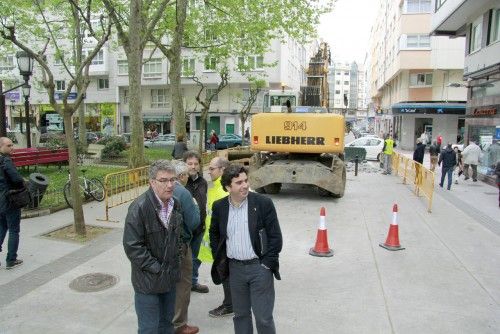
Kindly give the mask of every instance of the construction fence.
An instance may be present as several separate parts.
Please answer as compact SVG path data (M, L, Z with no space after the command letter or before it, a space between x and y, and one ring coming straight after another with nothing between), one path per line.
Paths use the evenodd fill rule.
M104 198L105 208L105 217L101 221L110 221L110 217L109 215L110 209L134 200L146 190L149 186L149 165L143 167L107 174L104 179L105 199ZM225 157L229 157L229 151L232 151L236 149L228 149L226 150L210 151L204 152L201 156L202 166L208 166L211 159L217 156Z
M392 168L395 175L401 177L403 181L403 184L413 184L414 186L413 192L418 196L423 195L428 201L428 212L431 212L434 188L435 177L435 173L429 170L419 163L401 154L394 152L392 159Z

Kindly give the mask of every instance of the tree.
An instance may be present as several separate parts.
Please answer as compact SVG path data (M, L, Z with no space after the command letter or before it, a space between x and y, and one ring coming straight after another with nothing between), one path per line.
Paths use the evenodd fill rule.
M48 94L49 102L54 110L63 117L66 138L69 154L69 168L71 175L71 194L79 194L79 172L77 166L77 147L74 138L72 116L82 102L87 88L90 82L89 75L89 69L92 60L107 41L111 33L111 22L100 15L99 20L98 30L94 29L91 19L96 3L73 0L62 1L36 1L32 4L19 0L12 0L7 4L3 4L0 36L29 54L40 66L41 74L41 81ZM70 79L62 96L62 104L57 102L55 96L55 76L49 64L49 58L47 52L49 48L55 51L55 56L62 64L66 74ZM86 232L82 203L82 198L78 196L72 196L75 233L85 236ZM89 32L95 41L86 56L82 57L81 42L85 31ZM77 96L73 103L68 102L69 93L77 87ZM74 55L66 60L65 54ZM74 57L77 53L81 57Z
M208 114L210 109L210 106L214 98L228 85L229 75L227 67L223 67L219 73L220 77L220 81L216 89L209 94L205 94L204 100L200 95L206 90L206 86L199 78L195 77L191 78L195 81L199 88L197 95L195 96L195 100L202 106L200 118L200 131L199 152L203 152L205 137L205 131L207 123Z
M266 81L262 79L258 79L252 76L248 77L249 85L249 91L248 96L243 98L239 102L241 106L239 113L241 125L242 126L241 130L241 134L242 138L245 138L245 130L244 126L250 115L253 107L257 99L259 94L264 87L266 87Z
M131 144L129 152L129 167L133 168L145 165L146 163L144 156L144 133L142 111L142 93L141 86L142 70L144 50L151 37L153 31L165 12L167 6L173 2L173 0L166 0L150 1L136 0L124 1L102 0L108 13L116 28L118 34L118 38L125 52L128 63L129 89L129 105L131 124ZM127 13L126 6L127 2L129 4Z

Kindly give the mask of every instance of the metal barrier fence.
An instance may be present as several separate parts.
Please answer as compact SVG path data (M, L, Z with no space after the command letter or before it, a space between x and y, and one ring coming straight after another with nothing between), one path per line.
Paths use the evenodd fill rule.
M403 180L403 184L412 183L414 184L414 193L418 196L422 195L428 199L428 212L431 212L434 188L435 177L434 173L426 168L421 164L409 158L395 152L394 152L392 160L392 167L396 176L400 176Z
M109 216L109 210L112 208L134 200L146 190L149 185L149 165L143 167L107 174L104 179L105 197L105 218L98 220L105 221L110 221ZM203 166L207 166L211 159L217 156L224 156L224 153L220 151L213 151L209 152L204 152L201 157Z

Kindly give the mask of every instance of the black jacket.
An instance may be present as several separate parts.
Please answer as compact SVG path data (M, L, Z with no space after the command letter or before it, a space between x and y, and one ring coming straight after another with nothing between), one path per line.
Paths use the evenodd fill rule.
M5 212L12 209L9 206L6 195L9 190L22 188L24 185L24 180L17 170L14 164L9 156L0 154L0 212ZM14 210L20 210L19 208Z
M438 156L440 153L440 149L439 145L435 144L437 145L432 144L429 148L429 152L430 156Z
M181 141L182 142L176 142L173 149L172 153L172 157L175 159L182 159L184 153L188 150L187 145L186 143Z
M442 167L445 168L450 168L455 166L457 162L456 160L456 156L455 151L450 147L451 148L446 147L441 153L439 157L438 163L439 165L443 164Z
M159 216L161 206L151 187L130 205L125 221L123 244L125 252L131 263L132 270L132 284L136 292L144 294L153 294L164 293L174 289L176 283L180 277L180 233L182 226L182 216L179 202L174 197L174 206L168 228L164 227Z
M197 179L193 181L191 177L189 177L186 186L186 188L191 194L196 201L198 205L200 212L200 224L197 229L192 232L194 236L201 234L205 231L205 222L207 211L206 212L207 200L207 182L200 173Z
M273 273L276 279L281 279L279 272L279 254L282 248L282 236L275 208L271 199L257 193L249 192L247 199L248 201L248 223L251 241L254 252L259 258L261 263L270 269ZM214 259L211 271L212 279L215 284L221 284L229 275L228 262L226 250L227 228L229 209L229 200L227 196L214 202L212 209L212 215L210 229L210 245Z
M413 154L413 160L422 164L423 162L424 157L425 153L425 145L421 143L417 143L416 149L415 150Z

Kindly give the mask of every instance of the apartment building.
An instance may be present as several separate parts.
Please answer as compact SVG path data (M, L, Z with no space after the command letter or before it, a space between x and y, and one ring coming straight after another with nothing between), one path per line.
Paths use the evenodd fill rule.
M482 155L480 161L479 172L494 183L494 165L500 158L500 19L500 1L474 0L433 0L432 33L437 36L447 36L451 38L461 38L465 36L464 69L463 78L464 82L455 85L467 90L467 101L464 138L466 144L471 140L477 141L482 149Z
M431 0L381 0L379 6L378 13L371 31L370 60L369 76L371 80L369 90L376 111L375 122L375 131L380 135L391 133L396 139L402 149L412 150L418 137L425 131L432 138L442 135L444 142L456 143L463 136L464 126L466 94L465 88L454 88L449 85L462 81L464 61L463 56L465 45L464 38L449 39L445 37L431 36L431 21L432 11Z
M214 130L218 133L241 133L241 129L249 126L240 124L239 111L249 92L248 76L259 77L265 80L268 85L260 94L252 109L253 113L263 111L268 99L268 91L274 89L289 89L299 91L306 79L305 72L308 60L318 43L303 45L288 37L285 41L273 40L266 54L228 59L228 65L230 69L229 84L219 95L214 98L210 108L208 130ZM130 122L128 64L123 50L108 42L92 61L89 72L91 81L84 102L86 124L88 129L94 131L104 131L111 134L129 132L131 128ZM174 128L168 75L170 66L164 55L152 46L144 51L145 62L142 75L142 104L144 128L155 127L159 133L170 133ZM181 80L188 130L198 130L201 108L194 98L200 89L193 80L193 75L199 78L207 88L203 94L212 94L219 82L219 76L215 69L215 59L209 59L184 49L182 61L182 76ZM30 82L32 86L30 101L32 124L42 131L51 130L62 130L62 120L49 104L47 94L40 82L41 69L36 65ZM11 129L19 129L25 123L21 93L20 89L11 93L7 98L7 113L8 123ZM48 52L48 57L50 66L56 78L56 99L60 99L69 79L55 53ZM18 74L14 55L0 57L0 77L12 87L17 83ZM236 71L236 65L242 62L250 66L251 70L244 72ZM92 40L88 40L84 52L88 52L92 46ZM70 95L70 101L76 97L76 92ZM270 68L264 64L276 64ZM77 116L75 112L74 120L76 125Z
M330 110L335 113L340 114L345 114L348 120L354 121L362 117L366 117L365 84L365 75L362 67L355 62L333 62L333 65L329 67L328 81L329 83L329 93Z

